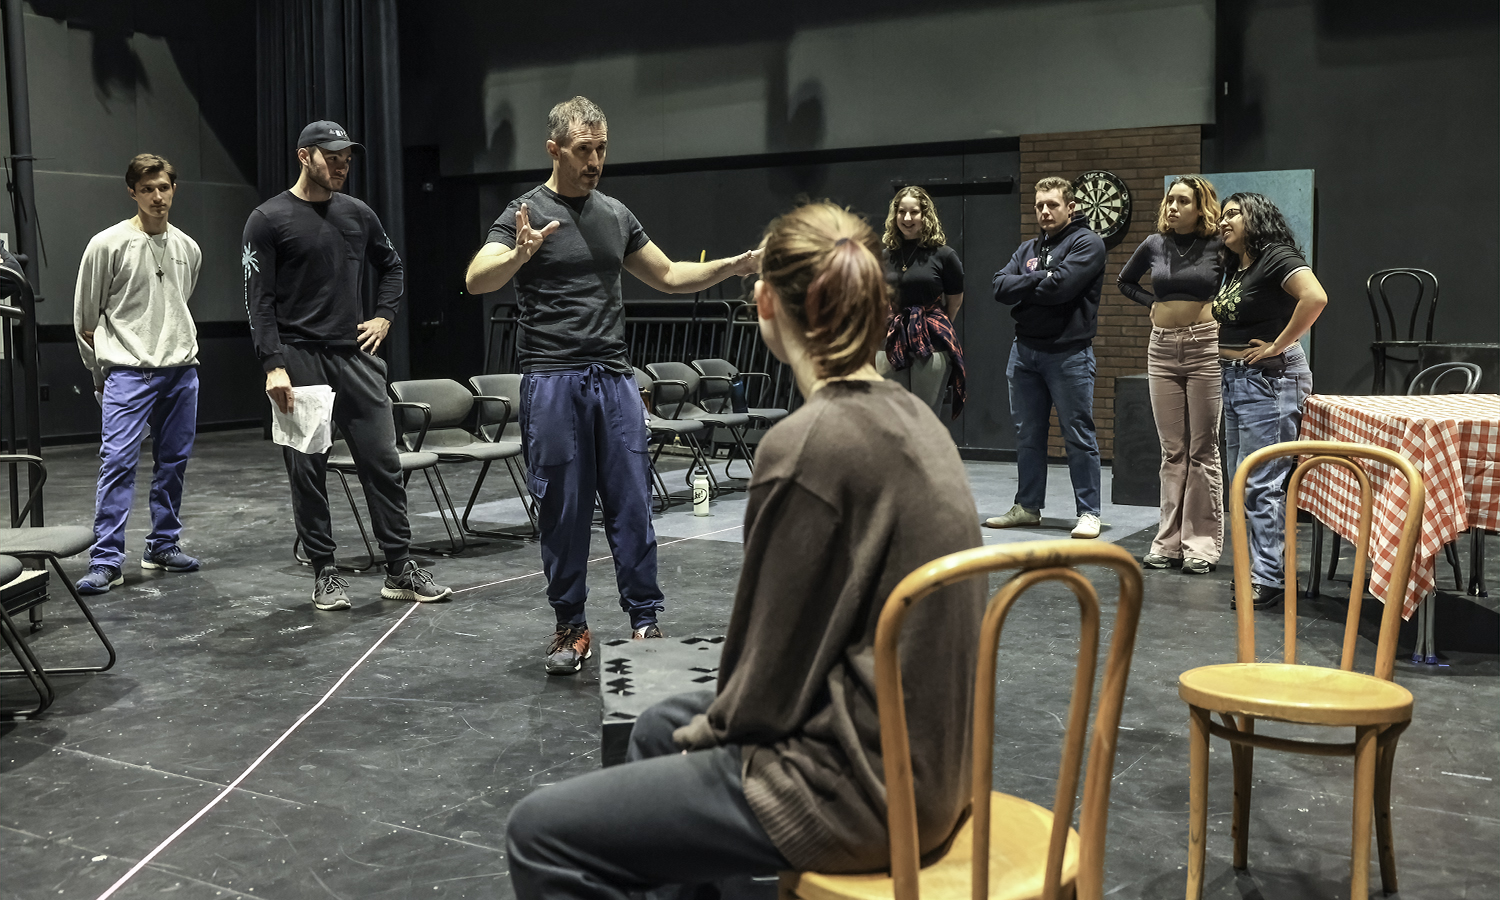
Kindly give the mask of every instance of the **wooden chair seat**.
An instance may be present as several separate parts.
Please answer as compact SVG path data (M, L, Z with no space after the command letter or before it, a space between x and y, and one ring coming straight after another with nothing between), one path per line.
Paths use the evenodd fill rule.
M1323 667L1274 663L1238 664L1209 665L1184 672L1180 677L1179 695L1188 704L1211 711L1298 723L1337 726L1384 725L1411 720L1414 697L1407 689L1395 683L1366 674Z
M1026 800L999 792L991 792L990 878L988 896L993 900L1035 900L1042 897L1048 849L1053 820L1052 811ZM805 900L894 900L895 881L886 873L843 875L787 872L781 876L781 897ZM964 823L944 858L920 870L918 877L920 895L923 900L967 900L971 899L973 819ZM1070 827L1062 865L1061 884L1070 890L1077 878L1079 854L1079 834Z

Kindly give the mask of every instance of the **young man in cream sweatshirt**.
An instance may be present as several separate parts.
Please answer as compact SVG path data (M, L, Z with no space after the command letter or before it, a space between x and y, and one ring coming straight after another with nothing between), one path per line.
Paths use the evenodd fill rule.
M182 572L196 571L201 563L180 549L182 487L195 436L198 390L196 327L188 307L200 271L201 251L193 239L167 222L176 191L175 168L163 157L143 153L131 160L125 176L129 194L138 207L138 214L95 235L84 252L76 288L74 320L80 354L102 399L101 465L96 498L95 537L88 574L76 584L80 594L100 594L123 582L126 525L133 499L136 466L148 426L152 437L153 473L150 501L152 527L141 562L143 568Z

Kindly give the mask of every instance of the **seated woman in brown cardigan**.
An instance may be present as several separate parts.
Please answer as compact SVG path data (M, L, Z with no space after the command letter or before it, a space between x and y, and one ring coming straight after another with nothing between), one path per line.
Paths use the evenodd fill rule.
M788 869L847 872L884 870L889 857L873 666L873 640L880 607L900 578L939 556L980 545L977 512L957 449L926 403L876 373L872 359L885 334L888 292L875 235L861 219L827 202L802 206L769 225L755 297L762 336L774 354L790 366L807 403L768 432L758 450L744 527L744 562L720 667L718 691L676 696L647 710L634 727L629 762L539 790L518 805L507 824L510 872L517 898L620 898L658 885L703 883ZM970 712L984 585L971 580L915 608L903 630L903 666L923 853L940 849L963 819L967 800Z

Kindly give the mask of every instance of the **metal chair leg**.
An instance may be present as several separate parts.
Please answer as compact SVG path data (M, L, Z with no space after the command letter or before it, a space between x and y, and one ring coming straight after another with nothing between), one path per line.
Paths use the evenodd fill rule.
M1334 530L1331 536L1331 553L1327 577L1328 582L1334 581L1340 552L1340 535Z
M466 549L467 543L458 522L458 515L440 471L436 466L423 470L443 524L448 535L451 549L447 552L435 551L442 555L454 555ZM433 475L437 478L437 488L433 484ZM441 498L438 492L438 487L441 487ZM450 528L450 514L453 524ZM444 504L446 500L446 514Z
M748 446L745 441L742 429L728 428L730 433L734 440L734 446L740 450L750 474L746 479L753 478L753 460ZM726 462L726 478L737 477L730 474L729 469L733 459L732 455Z
M357 525L367 553L366 563L362 566L351 567L353 571L362 572L372 568L377 564L376 551L357 507L346 477L343 472L336 469L335 472L338 476L350 507L352 515Z
M0 670L0 677L14 678L24 675L31 684L38 697L38 704L34 709L0 711L0 719L11 719L19 717L33 718L45 711L55 701L56 693L39 660L30 649L9 613L0 604L0 635L20 666L19 670Z
M1464 588L1463 585L1461 567L1456 546L1456 542L1449 542L1443 546L1444 553L1452 569L1455 581L1455 592L1462 592Z
M527 540L537 537L539 532L534 513L530 504L529 493L518 479L515 470L511 467L512 457L505 460L509 472L530 522L530 534L522 534L509 531L477 529L469 525L469 518L482 486L490 469L492 461L487 460L483 462L481 470L475 482L460 522L461 531L467 535L517 540Z
M117 661L117 655L115 649L103 631L94 615L62 568L59 560L54 554L38 554L34 556L28 555L20 558L40 558L50 562L58 577L100 640L108 654L108 662L102 666L95 666L52 668L48 670L50 675L99 673L111 669Z
M1469 595L1474 596L1487 597L1488 593L1484 577L1485 563L1485 529L1475 526L1471 530Z
M1309 584L1305 596L1308 600L1320 596L1322 559L1325 531L1325 527L1321 521L1314 519L1312 525L1312 535L1310 552L1311 560Z

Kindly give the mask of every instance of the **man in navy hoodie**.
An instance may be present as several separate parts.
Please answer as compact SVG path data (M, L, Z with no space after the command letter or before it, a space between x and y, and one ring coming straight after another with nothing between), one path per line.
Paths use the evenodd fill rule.
M1055 406L1065 442L1078 519L1073 538L1097 538L1100 532L1100 462L1092 413L1096 364L1091 342L1095 335L1106 256L1103 240L1087 227L1085 215L1077 214L1072 184L1061 177L1046 177L1035 185L1035 212L1042 235L1022 244L993 280L994 299L1011 307L1016 333L1007 368L1012 414L1017 430L1018 488L1012 510L983 523L996 528L1038 525L1045 500L1050 409Z

